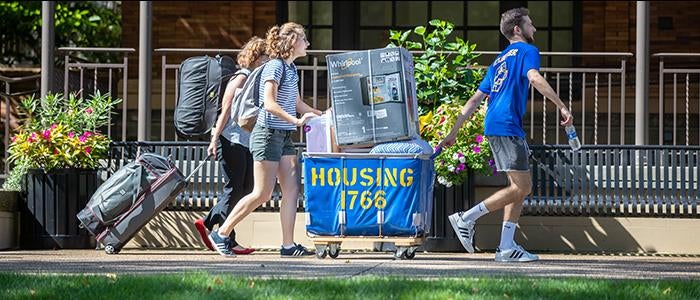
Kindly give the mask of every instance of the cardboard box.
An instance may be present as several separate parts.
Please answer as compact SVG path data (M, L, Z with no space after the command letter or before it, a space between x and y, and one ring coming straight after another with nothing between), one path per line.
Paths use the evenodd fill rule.
M327 56L329 81L336 140L340 147L367 147L382 142L404 140L419 136L418 113L412 55L404 48L384 48L336 54Z

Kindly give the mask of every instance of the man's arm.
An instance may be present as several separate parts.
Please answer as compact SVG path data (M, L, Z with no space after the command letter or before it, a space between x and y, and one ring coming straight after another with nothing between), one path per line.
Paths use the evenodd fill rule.
M555 104L559 109L561 111L563 120L561 124L565 126L573 123L573 117L569 111L556 93L545 79L541 75L538 70L534 69L530 69L527 73L528 80L532 86L536 89L544 96Z
M450 146L454 143L457 133L462 126L471 116L475 112L479 105L487 95L482 91L477 89L473 96L468 100L462 108L460 113L455 123L450 132L440 143L437 147Z

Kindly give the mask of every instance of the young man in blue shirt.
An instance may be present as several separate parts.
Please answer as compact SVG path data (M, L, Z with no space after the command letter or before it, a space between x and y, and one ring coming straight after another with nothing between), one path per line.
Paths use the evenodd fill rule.
M500 28L502 34L510 41L510 45L502 51L490 66L486 75L475 93L464 106L452 130L437 147L448 147L454 144L457 133L465 121L469 119L484 98L489 97L484 132L488 139L498 172L506 172L510 185L500 190L466 212L458 212L448 217L461 243L468 252L474 253L473 243L476 219L488 213L503 208L504 212L501 240L496 252L495 260L505 262L523 262L539 260L537 256L528 252L514 242L514 235L521 212L524 199L530 192L532 183L528 160L530 153L525 137L522 121L526 111L529 85L531 85L557 106L561 113L563 127L573 123L573 116L548 83L539 73L540 57L538 49L533 45L535 28L526 8L515 8L507 11L501 15Z

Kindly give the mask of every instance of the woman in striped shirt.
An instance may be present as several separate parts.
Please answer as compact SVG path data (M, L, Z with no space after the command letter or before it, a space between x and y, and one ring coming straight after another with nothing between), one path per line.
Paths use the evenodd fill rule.
M274 26L268 31L266 39L266 51L271 60L263 66L259 87L262 106L255 127L251 133L250 148L253 159L254 184L253 191L241 199L233 209L222 226L216 231L212 231L209 237L216 250L223 256L234 256L228 236L235 226L256 208L269 200L276 182L278 178L282 191L282 203L280 209L283 241L280 253L283 257L309 256L315 254L295 242L293 236L299 190L299 174L297 174L297 159L291 136L299 126L303 126L307 120L323 113L303 102L299 94L298 85L299 79L296 67L292 62L297 58L306 56L306 49L309 45L302 25L290 22L280 26ZM298 112L302 117L296 118Z

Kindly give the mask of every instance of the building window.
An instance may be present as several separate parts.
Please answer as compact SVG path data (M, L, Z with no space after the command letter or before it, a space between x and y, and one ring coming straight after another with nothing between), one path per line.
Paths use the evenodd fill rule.
M355 49L367 49L385 47L389 41L388 34L390 29L401 30L409 30L420 25L426 25L430 19L438 18L455 23L455 30L451 36L458 36L477 45L477 51L497 51L505 48L507 42L500 32L500 12L512 7L524 6L529 8L533 22L537 28L535 45L543 52L566 52L577 51L576 39L580 34L575 18L580 12L580 5L572 1L362 1L356 2L357 9L345 13L355 14L354 19L359 20L356 25L343 27L345 32L333 32L333 1L288 1L287 13L288 20L300 23L306 27L311 43L311 49L335 49L333 42L333 34L340 34L346 39L351 39ZM562 66L571 64L571 58L566 56L548 57L542 57L542 66ZM483 57L484 60L493 58Z
M304 26L310 45L309 49L320 50L333 49L332 41L333 29L332 31L333 19L332 1L288 1L288 21L299 23Z

